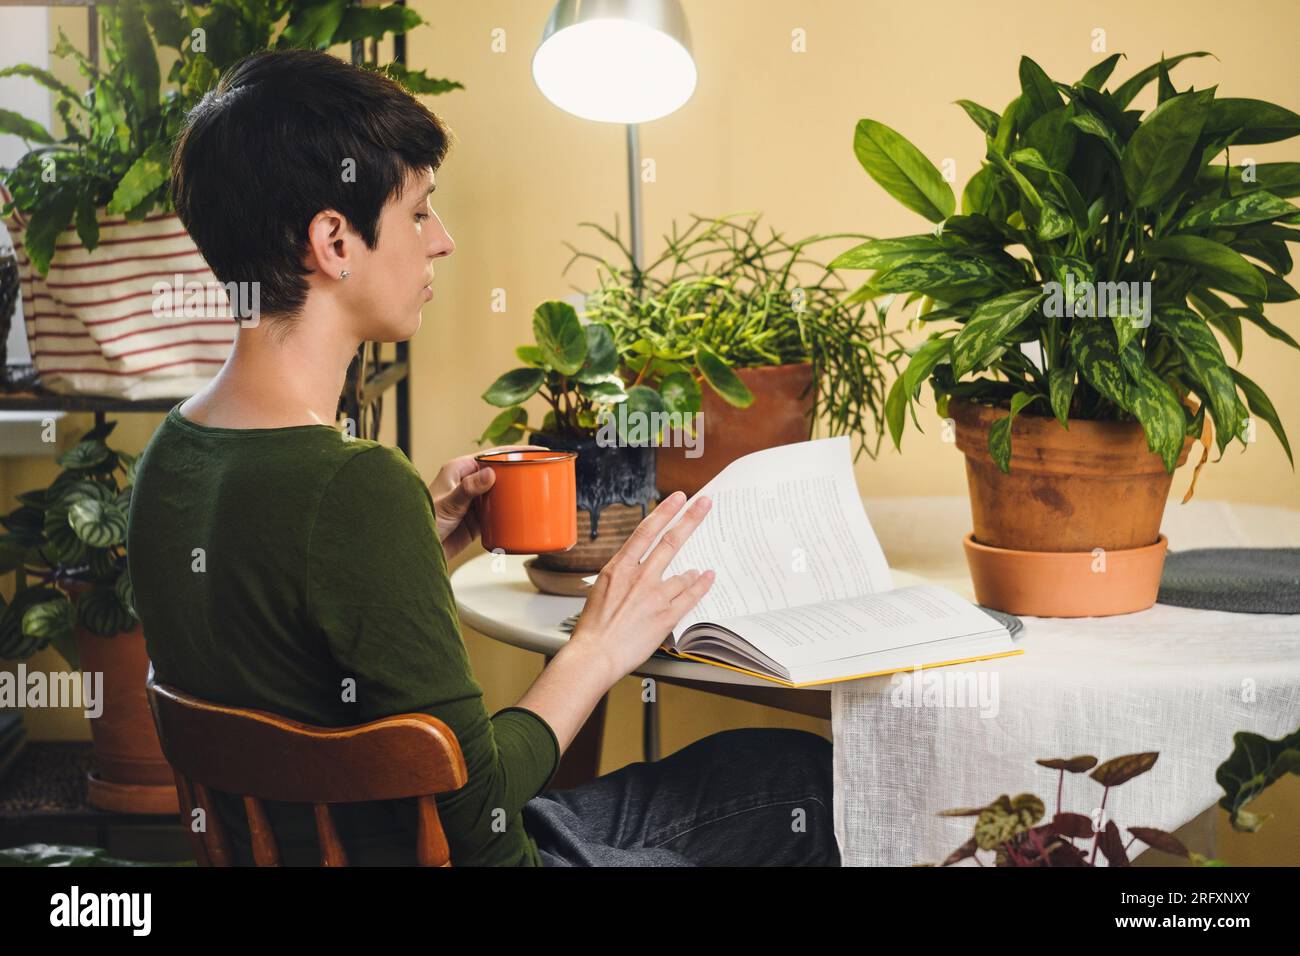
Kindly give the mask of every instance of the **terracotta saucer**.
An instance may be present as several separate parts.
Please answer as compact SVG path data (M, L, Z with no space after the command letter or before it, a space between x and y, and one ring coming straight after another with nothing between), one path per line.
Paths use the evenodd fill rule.
M537 589L543 593L569 597L586 597L590 586L583 579L591 576L595 572L581 571L557 571L539 567L536 556L525 561L524 566L529 579Z
M1156 602L1168 541L1162 533L1154 544L1133 549L1075 552L1025 551L992 547L975 542L973 532L962 539L978 604L1012 614L1042 617L1078 617L1118 615L1147 609Z

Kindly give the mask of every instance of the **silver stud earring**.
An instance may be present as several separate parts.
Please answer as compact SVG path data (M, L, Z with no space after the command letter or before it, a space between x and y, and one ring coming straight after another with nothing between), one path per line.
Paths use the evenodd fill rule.
M347 270L343 270L340 274L339 279L345 279L350 276L351 273Z

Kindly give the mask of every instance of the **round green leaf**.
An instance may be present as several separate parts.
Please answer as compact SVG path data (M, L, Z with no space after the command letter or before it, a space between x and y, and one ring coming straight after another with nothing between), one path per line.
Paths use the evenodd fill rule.
M84 499L73 503L68 510L69 522L77 536L92 548L108 548L122 543L125 539L127 527L127 514L113 503Z
M633 442L627 432L631 430L647 435L650 444L656 443L658 436L653 415L667 411L659 393L652 388L644 385L636 385L628 389L625 406L626 416L620 414L617 427L622 441L626 444L639 446L641 442ZM644 424L642 428L637 428L638 420Z
M27 608L22 617L22 632L28 637L36 639L46 644L50 642L71 637L75 621L75 617L71 603L64 597L39 603Z
M119 598L115 588L111 586L98 586L81 595L77 600L76 618L79 623L92 633L106 637L114 636L131 628L134 624L135 618Z
M64 597L59 591L51 587L30 587L18 593L7 606L0 598L0 658L11 660L24 660L48 645L48 640L23 633L23 619L27 610L40 604L59 600Z
M95 481L82 479L67 483L58 489L57 494L51 496L50 500L66 509L78 501L87 500L106 502L111 501L114 496L112 491L105 485Z
M86 553L86 545L71 527L68 507L60 502L45 512L43 530L47 544L47 555L60 566L72 566L84 561Z
M76 471L90 469L102 464L108 459L111 453L109 448L101 441L82 441L56 459L57 463L63 468Z
M675 372L664 377L659 388L660 395L667 410L685 415L692 415L700 410L702 403L702 393L698 383L689 372Z
M545 380L545 371L540 368L519 368L506 373L499 378L483 393L482 398L490 404L500 407L506 407L519 404L536 393Z
M544 367L544 359L541 349L535 345L523 345L516 348L515 352L518 358L527 365L531 367L541 368Z
M697 347L696 356L697 367L711 387L725 400L730 404L737 407L748 407L753 401L754 395L736 374L734 370L705 345L701 344Z
M622 381L615 375L609 375L599 381L589 382L579 382L578 387L579 394L595 402L603 404L613 404L627 400L628 394L624 389Z
M500 444L509 443L504 437L511 434L527 423L527 411L521 406L513 406L499 413L486 428L478 440L480 444L485 443Z
M618 357L611 332L608 326L602 323L591 323L584 327L586 338L586 355L583 365L574 376L581 382L594 382L602 380L614 372L617 366Z
M547 366L567 376L575 373L583 366L587 350L587 336L572 306L562 301L553 300L542 303L535 309L533 320L533 331Z

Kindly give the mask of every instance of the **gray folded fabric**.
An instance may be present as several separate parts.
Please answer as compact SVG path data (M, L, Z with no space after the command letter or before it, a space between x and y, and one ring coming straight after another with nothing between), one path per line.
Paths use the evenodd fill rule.
M1184 550L1167 554L1157 601L1164 604L1200 609L1247 613L1300 614L1300 548L1214 548Z

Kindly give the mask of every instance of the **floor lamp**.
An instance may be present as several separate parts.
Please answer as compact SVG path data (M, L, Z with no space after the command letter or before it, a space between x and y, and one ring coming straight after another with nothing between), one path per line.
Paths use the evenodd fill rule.
M546 98L563 110L586 120L625 124L629 202L630 249L635 269L639 272L644 266L642 231L640 157L638 125L671 114L687 102L695 90L697 76L685 14L678 0L560 0L551 12L532 62L533 80ZM654 700L646 702L643 730L643 748L646 760L657 760L659 748L657 707Z

